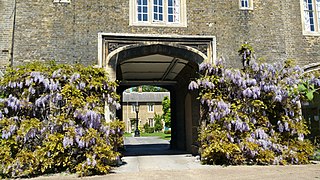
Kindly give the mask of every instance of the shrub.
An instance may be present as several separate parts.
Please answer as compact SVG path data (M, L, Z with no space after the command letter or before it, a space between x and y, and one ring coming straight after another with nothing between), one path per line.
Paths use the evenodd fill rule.
M156 132L159 132L163 130L162 116L157 114L155 114L154 118L155 122L154 129Z
M201 145L200 150L203 163L210 164L299 164L308 163L309 159L313 152L313 145L303 137L309 133L301 114L301 100L310 98L310 92L315 88L308 88L320 85L320 80L312 77L303 77L301 68L293 65L291 61L272 64L258 63L251 60L249 65L243 70L228 69L223 67L220 62L216 65L204 63L200 65L200 69L201 77L188 85L190 90L199 90L200 94L200 101L202 108L202 116L203 126L200 133L199 138ZM305 88L301 88L302 84Z
M154 127L150 127L149 124L150 123L145 123L143 127L144 127L144 132L149 133L154 133L155 130Z
M54 173L63 171L76 172L80 175L104 174L110 171L111 166L115 165L120 155L117 151L118 147L122 145L123 123L118 121L107 123L104 118L104 112L105 102L111 108L119 108L118 97L115 91L117 84L108 80L106 72L102 69L77 65L73 66L67 65L59 65L54 63L46 64L38 62L12 69L8 69L0 83L2 97L0 101L0 175L5 178L28 177L48 173Z
M164 134L171 134L171 130L166 130L165 129Z

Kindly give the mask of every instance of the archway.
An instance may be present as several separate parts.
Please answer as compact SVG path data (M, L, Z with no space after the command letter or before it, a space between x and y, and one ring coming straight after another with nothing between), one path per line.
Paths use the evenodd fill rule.
M117 39L118 48L110 48L111 44L115 42L115 37L106 36L104 42L105 51L100 64L105 67L114 78L121 83L117 90L118 94L122 94L124 90L133 86L146 85L152 85L165 88L170 91L171 107L171 149L186 150L190 152L197 153L193 149L196 144L198 123L200 115L200 106L197 100L197 94L188 92L188 85L190 81L198 76L198 69L199 64L205 61L209 61L213 62L213 38L203 38L161 37L129 37L127 36ZM122 112L121 110L117 112L117 117L121 120Z

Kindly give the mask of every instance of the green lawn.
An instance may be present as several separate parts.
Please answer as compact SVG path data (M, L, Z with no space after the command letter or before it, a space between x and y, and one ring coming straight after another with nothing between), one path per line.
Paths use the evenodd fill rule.
M153 133L141 133L141 137L152 137L150 136L160 137L161 139L170 140L171 140L171 134L165 134L162 132L157 132ZM124 137L132 137L132 134L130 133L126 133L125 132Z

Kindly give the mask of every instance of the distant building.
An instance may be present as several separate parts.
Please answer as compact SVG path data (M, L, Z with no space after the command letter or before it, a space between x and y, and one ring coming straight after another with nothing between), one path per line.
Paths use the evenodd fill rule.
M155 122L154 118L155 114L162 115L162 101L166 96L170 97L170 93L168 92L140 92L142 93L134 92L131 93L125 92L123 94L122 108L123 116L122 116L126 126L125 128L127 132L131 133L132 131L133 133L136 128L136 117L135 104L138 103L139 107L139 125L140 127L144 125L145 123L149 123L150 127L154 127Z

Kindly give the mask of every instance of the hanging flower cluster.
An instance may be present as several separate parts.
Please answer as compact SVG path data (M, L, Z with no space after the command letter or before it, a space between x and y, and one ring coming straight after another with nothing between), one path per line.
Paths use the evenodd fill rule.
M319 79L312 77L302 77L303 71L299 66L293 66L291 61L272 64L258 63L251 60L251 65L247 67L243 70L223 68L220 61L215 65L204 63L200 65L200 72L202 76L189 84L189 90L199 90L202 109L202 119L205 123L200 134L201 150L202 159L204 163L213 164L300 164L307 163L309 157L313 152L313 147L309 141L303 138L309 132L301 115L301 105L300 101L306 99L306 93L302 92L299 87L303 84L308 84L314 86L319 86Z
M33 63L13 69L9 69L0 83L1 96L0 101L0 176L5 177L22 177L62 171L77 172L81 175L102 174L109 172L110 166L115 165L116 161L119 156L117 149L122 143L123 124L117 121L110 123L106 123L104 112L105 104L111 108L119 108L118 97L115 91L117 84L108 80L106 72L102 69L78 65L74 66L66 65Z

